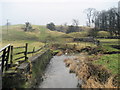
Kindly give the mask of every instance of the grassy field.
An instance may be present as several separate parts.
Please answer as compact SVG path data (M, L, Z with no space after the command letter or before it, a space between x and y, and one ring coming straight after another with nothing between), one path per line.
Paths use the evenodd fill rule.
M96 47L96 45L92 43L88 42L71 42L66 44L73 46L75 43L76 47L76 50L79 50L86 47L86 46L95 47Z
M48 30L45 26L37 25L32 25L32 26L35 30L27 32L24 32L24 30L20 28L22 28L25 26L21 24L17 25L13 25L9 26L8 31L8 33L6 27L7 26L2 26L2 47L3 47L8 44L11 44L15 46L18 45L18 46L22 44L29 43L31 44L32 42L32 44L37 42L41 42L40 43L41 46L43 42L43 44L46 43L55 43L53 42L60 43L65 43L74 41L72 39L75 37L83 37L87 35L87 32L82 31L84 32L82 32L66 34L61 32L53 31ZM83 45L87 45L85 42L84 44L80 44L83 46ZM38 46L37 44L36 46Z
M111 45L119 45L120 42L119 39L98 39L101 43L103 45L108 45L106 46Z
M25 31L21 28L25 26L23 25L12 25L10 26L9 27L7 32L6 26L2 26L2 32L0 32L2 35L2 42L0 42L0 44L1 48L7 45L8 44L10 44L14 46L14 47L25 46L25 43L28 43L28 52L33 51L33 49L34 47L36 51L38 49L45 45L45 43L51 43L56 41L58 41L56 40L61 38L61 35L65 34L64 33L53 31L48 30L45 26L35 25L32 26L35 30L27 32L23 32ZM24 49L15 49L14 48L13 53L24 51ZM17 55L13 57L13 59L17 58L21 56L23 56L23 54L19 55ZM33 55L31 54L29 55L27 56L29 57ZM16 63L16 62L17 61L13 62Z
M111 73L112 71L112 74L118 74L118 70L120 70L118 60L119 60L119 56L120 54L113 54L111 55L106 55L102 56L99 60L95 61L94 63L101 65L102 65L107 68Z
M85 37L89 36L88 35L88 32L84 31L80 32L76 32L70 33L68 35L74 38Z
M18 46L23 44L24 45L25 43L34 44L30 46L33 46L35 43L35 47L38 46L42 45L43 44L45 43L43 42L51 41L55 41L53 40L57 38L54 37L60 37L58 36L63 35L63 33L52 31L50 31L44 26L33 25L33 28L35 28L35 30L31 32L24 32L24 30L20 28L24 27L22 26L24 25L11 25L10 27L9 25L8 34L5 26L2 27L2 44L1 42L2 46L8 45L6 44L11 44L15 46ZM39 42L41 44L39 45L38 44ZM36 43L37 42L37 45Z
M112 74L118 74L118 70L120 70L119 65L119 56L120 54L106 54L108 55L104 55L100 57L101 58L93 63L98 64L105 66L108 70L112 72ZM102 44L101 43L102 47L103 49L104 47L105 52L116 52L120 51L119 49L111 47L114 46L119 46L119 39L99 39Z
M10 44L14 46L15 47L20 46L24 46L26 42L27 44L28 42L28 51L33 51L33 48L37 49L41 47L46 43L53 44L51 43L67 44L69 44L72 48L75 43L77 46L76 48L80 50L80 49L85 47L88 46L96 47L97 46L92 43L84 42L73 42L73 38L86 37L88 33L83 31L78 33L77 32L73 33L67 34L61 32L53 31L48 30L45 26L36 25L32 25L32 26L35 30L28 32L24 32L24 30L20 28L25 27L21 24L19 25L13 25L9 26L8 33L5 25L4 27L3 25L2 30L2 42L0 44L3 47L8 44ZM117 73L118 67L118 56L117 54L114 54L110 55L105 55L100 58L102 59L97 60L95 63L104 65L106 67L112 71L113 73ZM119 49L115 48L114 48L110 45L119 45L118 41L120 40L118 39L97 39L100 40L102 48L107 52L119 51ZM20 49L18 50L14 50L14 54L16 52L22 51L22 48L20 51ZM16 58L20 56L18 56L13 57ZM33 55L29 55L29 57L31 56Z
M83 48L86 46L95 46L91 43L81 42L75 42L73 43L73 38L75 37L84 36L88 33L84 32L74 33L66 34L61 32L53 31L48 30L45 26L37 25L32 25L33 29L34 29L33 31L29 31L25 32L22 28L25 26L21 24L18 25L11 25L8 27L8 31L7 32L7 28L6 26L2 26L2 42L0 43L2 47L7 46L5 45L10 44L14 46L14 47L23 46L26 44L24 43L28 43L28 52L33 51L33 48L38 49L47 43L51 44L55 43L64 44L66 43L70 45L70 46L74 44L76 44L78 49ZM19 50L14 50L14 53L21 51L24 51L21 49L17 49ZM15 58L22 56L23 55L19 55L14 57ZM30 54L29 57L31 56Z
M100 40L102 42L118 42L120 40L118 39L97 39Z
M119 49L111 47L114 46L119 46L119 39L97 39L99 40L101 45L105 50L107 52L120 51Z

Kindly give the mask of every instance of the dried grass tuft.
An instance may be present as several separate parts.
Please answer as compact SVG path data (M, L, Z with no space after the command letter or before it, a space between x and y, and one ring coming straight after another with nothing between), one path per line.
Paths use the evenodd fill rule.
M81 57L77 57L73 59L69 59L69 58L64 60L65 64L66 64L66 66L70 68L70 72L76 73L77 77L82 80L86 82L83 84L82 83L82 88L116 88L113 84L113 77L112 77L110 72L104 67L100 65L99 66L97 65L93 65L92 63L88 62L91 58L86 57L82 56Z

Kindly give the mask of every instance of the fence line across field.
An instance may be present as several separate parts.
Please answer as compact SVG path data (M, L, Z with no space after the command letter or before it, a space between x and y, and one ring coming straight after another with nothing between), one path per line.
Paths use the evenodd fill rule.
M29 51L28 53L28 43L26 43L25 46L15 47L13 47L13 46L9 44L4 47L1 49L0 50L0 58L1 64L0 64L2 72L5 71L9 70L7 69L10 68L13 63L13 61L18 61L16 62L20 61L22 60L19 60L24 58L23 62L24 60L25 62L28 58L28 54L31 54L39 52L41 50L47 46L48 45L45 45L42 47L36 50L35 51L35 47L34 46L33 51ZM21 48L25 49L23 50L25 51L21 51L14 53L14 50L20 49ZM21 54L25 54L14 59L13 58L14 56L19 55Z

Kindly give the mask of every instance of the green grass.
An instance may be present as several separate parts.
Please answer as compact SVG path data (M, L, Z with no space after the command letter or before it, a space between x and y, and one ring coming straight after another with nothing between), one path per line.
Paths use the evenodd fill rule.
M117 49L112 47L112 45L120 46L119 45L119 39L96 39L99 40L102 47L102 49L103 47L106 52L107 52L120 51L120 50Z
M46 42L50 44L55 43L66 44L66 43L70 45L71 47L75 44L76 44L78 49L82 48L86 46L92 46L94 47L95 45L91 43L81 42L77 43L79 42L73 42L73 37L83 37L87 35L87 32L76 32L68 34L67 34L60 32L55 31L51 31L46 28L46 26L36 25L32 25L35 30L34 30L30 32L24 32L24 30L20 28L24 27L25 26L21 24L19 25L13 25L9 26L8 33L7 32L6 26L2 26L2 40L3 40L0 46L4 47L5 45L10 44L14 46L15 47L20 46L24 46L26 42L27 44L28 42L28 51L32 51L35 46L35 49L37 49L43 46L45 43ZM108 45L112 44L111 45L115 44L116 45L118 41L118 39L98 39L102 42L110 42L108 43L104 43L103 47L106 51L110 52L108 51L118 51L118 49L113 48ZM15 52L18 52L22 50L19 49L17 50L13 51ZM16 55L15 59L17 57Z
M97 39L100 40L102 42L118 42L120 40L118 39Z
M106 52L113 52L120 51L120 50L119 50L115 48L113 48L110 46L105 45L107 46L102 46L102 47L105 51Z
M119 56L120 54L111 54L102 56L101 57L99 60L93 62L96 64L99 64L105 66L108 70L112 72L112 74L118 74L118 69L120 69L118 64ZM119 39L97 39L100 40L102 48L103 48L105 52L113 52L120 51L119 49L115 48L114 48L110 45L114 45L118 46L119 45L118 41L119 43Z
M9 41L22 40L35 40L33 41L37 40L36 41L38 40L38 36L39 32L40 31L36 30L35 31L31 33L32 32L24 32L24 30L20 28L22 28L22 26L20 25L11 25L13 26L9 26L8 33L5 26L2 27L2 39L5 40Z
M2 42L3 46L6 44L11 43L9 44L13 44L14 42L18 43L18 45L22 43L23 44L27 42L41 42L45 43L43 42L48 42L57 41L57 39L61 38L61 37L64 33L59 32L55 31L51 31L49 30L44 26L37 25L33 25L33 27L35 30L31 32L24 32L24 30L20 28L24 27L22 26L24 25L13 25L9 26L8 32L7 34L7 30L5 26L2 27Z
M119 45L119 39L96 39L100 41L102 45Z
M110 72L111 70L112 74L118 74L118 68L120 70L118 63L119 57L120 54L113 54L111 55L106 55L102 56L99 60L93 62L96 64L103 65L104 66L108 69L109 69Z
M77 45L76 48L77 49L79 50L86 47L87 46L96 47L96 45L90 42L71 42L66 44L73 46L74 44Z
M22 28L25 26L21 24L19 25L10 25L8 29L8 33L6 27L7 26L2 26L2 32L1 31L0 33L2 33L2 38L2 42L0 42L0 46L3 47L7 45L8 44L10 44L14 46L14 47L25 46L25 43L28 43L28 52L33 51L34 46L35 48L35 50L40 48L41 47L46 43L44 42L50 43L59 42L59 43L63 41L65 42L63 37L61 36L65 34L64 33L55 31L51 31L46 28L46 26L36 25L32 25L33 29L35 29L35 30L27 32L24 32L24 30ZM24 51L24 49L14 49L13 52L15 53ZM17 55L13 57L14 59L20 57L24 55L25 54L19 54L21 55ZM30 57L33 55L31 54L29 55L27 56ZM16 63L16 62L17 61L13 62ZM22 58L21 60L23 60Z
M69 33L68 35L74 38L87 37L88 36L88 32L83 31L81 32L77 32Z

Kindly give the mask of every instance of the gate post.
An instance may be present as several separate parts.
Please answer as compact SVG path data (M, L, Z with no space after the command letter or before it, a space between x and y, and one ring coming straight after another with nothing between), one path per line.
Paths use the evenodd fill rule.
M10 59L10 64L14 63L13 62L13 46L11 46L11 50Z
M3 51L2 58L2 69L1 67L2 71L3 73L4 67L4 63L6 51L6 47Z
M10 52L10 46L8 46L8 51L6 52L7 54L6 61L6 65L4 66L6 66L5 70L7 70L9 66L8 65L9 56Z

